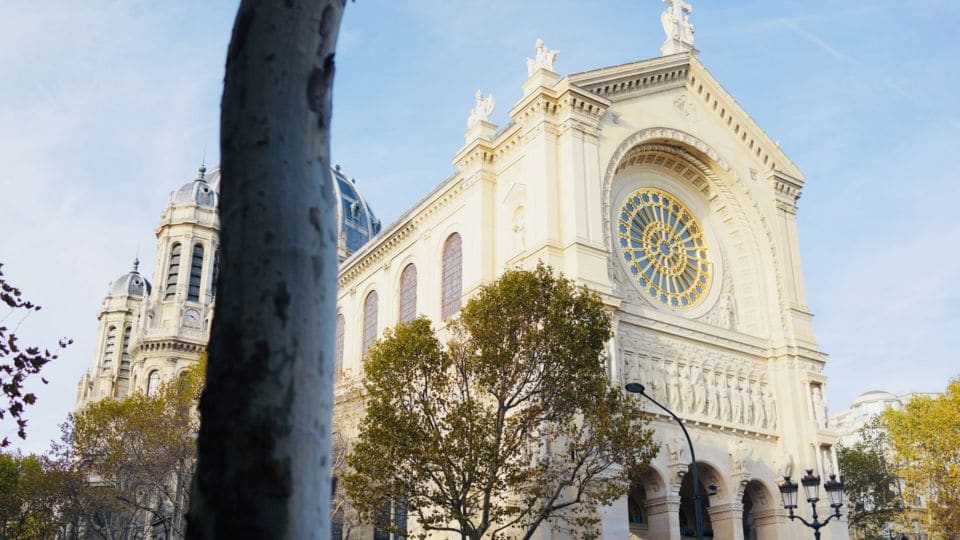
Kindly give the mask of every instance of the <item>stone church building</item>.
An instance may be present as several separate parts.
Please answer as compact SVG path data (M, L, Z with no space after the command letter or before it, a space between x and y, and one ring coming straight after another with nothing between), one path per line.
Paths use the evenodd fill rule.
M615 332L606 354L611 385L641 382L652 396L682 417L692 436L702 488L716 487L704 500L704 523L715 539L808 538L812 531L787 519L776 484L787 474L796 479L810 468L825 476L836 471L836 436L826 420L824 363L806 302L796 226L797 203L805 182L803 174L698 60L683 1L670 2L662 18L667 37L659 57L560 77L553 69L557 54L540 42L506 126L489 123L494 98L477 93L462 148L453 158L455 172L390 225L382 228L356 187L337 167L333 184L340 197L341 248L336 345L338 414L341 425L351 422L359 403L361 357L383 329L422 314L439 323L457 313L465 300L508 268L533 268L540 260L601 295L613 315ZM218 229L217 204L218 172L200 176L175 192L161 218L152 284L135 268L111 284L100 313L99 345L94 367L80 382L78 407L92 400L138 391L149 392L196 360L205 349L216 289ZM603 538L677 539L694 536L693 494L686 441L674 420L647 404L661 449L644 481L602 512ZM845 523L825 526L823 538L847 538ZM544 526L543 538L568 538L567 533ZM797 513L809 518L809 505L802 504Z

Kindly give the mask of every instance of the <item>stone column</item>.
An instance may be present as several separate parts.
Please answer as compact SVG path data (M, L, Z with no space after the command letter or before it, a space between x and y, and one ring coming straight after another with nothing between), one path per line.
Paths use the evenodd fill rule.
M785 510L776 508L764 510L753 510L753 526L756 533L757 540L778 540L776 539L787 537L787 532L783 529L785 522Z
M743 511L743 507L741 503L737 502L721 504L707 508L715 538L729 540L744 540L742 519Z
M645 500L644 506L647 513L650 536L649 540L680 540L679 511L681 498L677 495L667 495L657 498Z

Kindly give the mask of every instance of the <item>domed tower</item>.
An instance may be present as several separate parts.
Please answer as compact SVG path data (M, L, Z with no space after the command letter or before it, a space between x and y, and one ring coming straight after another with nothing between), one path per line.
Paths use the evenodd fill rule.
M151 393L162 383L175 377L197 360L206 349L215 299L218 269L219 227L218 205L220 177L219 168L209 172L201 165L197 177L173 192L156 231L157 243L153 287L135 269L112 283L100 316L100 333L94 369L82 378L77 400L78 407L105 397L121 397L132 391ZM381 224L357 189L355 181L347 178L338 166L332 170L335 193L338 197L339 259L343 260L380 232Z
M98 316L99 324L96 351L93 367L81 380L78 390L77 401L78 407L90 402L107 397L121 398L128 392L131 370L130 344L136 321L145 299L150 295L151 285L147 279L138 272L139 261L135 260L132 270L112 282L109 287Z
M157 229L157 252L153 282L157 284L145 305L132 346L133 361L131 375L131 387L150 394L164 381L171 379L197 360L206 347L213 308L218 260L219 232L218 199L219 170L214 170L208 175L205 167L201 166L197 177L173 192Z
M340 234L338 244L338 257L341 262L348 257L381 231L381 223L357 189L355 179L348 179L341 169L340 165L336 165L332 171L333 175L335 192L339 201L337 216Z

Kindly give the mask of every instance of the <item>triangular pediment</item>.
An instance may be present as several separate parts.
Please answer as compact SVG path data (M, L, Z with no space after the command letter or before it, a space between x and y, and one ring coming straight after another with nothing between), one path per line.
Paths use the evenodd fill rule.
M740 141L764 169L782 171L802 182L803 173L724 88L719 83L693 54L681 53L569 75L566 79L570 84L609 100L614 103L642 96L685 87L691 99L723 126L729 129L734 138Z

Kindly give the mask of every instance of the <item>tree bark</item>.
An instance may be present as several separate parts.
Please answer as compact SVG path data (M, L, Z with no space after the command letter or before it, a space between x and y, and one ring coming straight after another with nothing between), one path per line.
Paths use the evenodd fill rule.
M243 0L236 18L227 57L221 120L221 270L211 336L207 381L200 403L199 455L188 528L189 538L328 538L330 534L330 480L334 334L337 263L336 203L330 174L329 133L335 46L345 0Z

